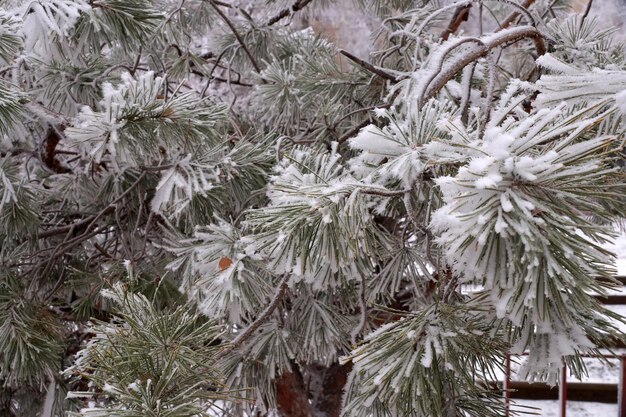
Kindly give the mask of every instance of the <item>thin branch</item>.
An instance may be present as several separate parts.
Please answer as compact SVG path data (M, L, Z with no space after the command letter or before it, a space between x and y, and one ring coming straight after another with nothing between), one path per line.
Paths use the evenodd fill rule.
M230 343L218 353L217 358L222 357L235 350L243 344L264 322L266 322L276 309L282 300L286 292L290 275L286 274L280 282L277 290L273 298L270 303L262 313L243 331Z
M36 152L32 150L23 148L12 148L11 150L4 152L0 152L0 157L3 158L9 156L14 156L26 154L36 156Z
M480 137L482 138L489 122L490 121L493 103L493 96L495 88L496 74L496 66L495 61L492 55L487 58L488 70L488 79L486 96L485 101L484 118L481 125L480 130Z
M461 111L461 119L463 123L467 123L468 114L471 95L471 84L472 78L474 74L476 66L476 62L473 62L468 66L463 69L463 72L461 85L464 87L460 105Z
M111 260L115 260L117 258L115 258L107 252L105 248L104 248L96 242L94 244L94 248L101 254L106 258Z
M92 237L108 230L107 226L91 231L92 226L94 226L98 219L116 209L118 203L133 190L136 186L140 184L147 173L142 172L138 178L131 186L114 201L102 210L95 216L88 218L81 222L81 225L88 222L84 233L71 239L68 238L76 231L77 224L70 225L66 237L63 242L54 248L51 255L45 260L45 266L41 275L46 276L51 269L55 260L62 256L70 250ZM50 292L45 296L45 300L49 301L62 285L62 280L59 280Z
M38 233L38 238L41 239L50 237L68 232L73 229L78 230L84 228L88 230L94 225L97 220L104 216L112 213L116 209L116 204L124 198L137 186L138 186L145 176L148 170L148 168L142 172L134 183L109 205L96 214L73 224ZM156 169L151 170L155 171Z
M368 314L366 298L366 284L365 277L364 273L361 277L360 286L359 302L360 308L360 317L358 325L354 329L351 333L351 341L353 345L356 345L356 340L359 335L365 330L367 323Z
M79 230L83 228L93 221L94 215L75 223L69 225L63 226L57 228L39 232L37 236L39 239L43 239L62 234L68 232L73 229ZM106 207L104 213L106 215L112 213L114 207Z
M237 80L229 80L222 77L211 75L213 76L209 77L202 72L191 68L190 72L203 78L208 78L208 83L213 80L220 82L237 85L247 87L252 87L255 85L248 83ZM200 93L203 98L205 92L207 91L203 88L204 93Z
M212 79L219 82L236 85L244 87L254 87L254 84L249 83L241 81L225 79L225 78L217 76L213 76Z
M364 194L381 196L388 197L394 197L403 196L412 190L390 190L380 187L379 189L378 187L366 186L367 187L359 188L359 191Z
M339 52L345 56L353 62L370 72L394 83L398 82L398 79L394 75L390 74L368 62L367 62L344 50L340 48Z
M57 112L55 112L45 107L41 103L34 101L32 101L25 104L24 106L33 113L50 124L51 125L56 126L69 125L69 120L65 116Z
M458 8L464 7L468 5L477 0L463 0L456 2L438 9L429 14L422 22L414 35L417 40L421 37L421 34L426 27L434 18L440 14L452 9L458 10Z
M387 109L391 107L391 103L388 103L379 105L360 108L350 112L343 116L338 120L335 122L334 127L337 127L339 123L358 113L363 112L371 111L377 109Z
M311 0L297 0L290 8L286 8L280 11L277 15L273 17L268 21L267 26L271 26L275 24L281 20L291 15L296 12L300 11L310 3L313 1Z
M243 39L237 30L234 25L226 15L222 11L217 5L215 0L209 0L209 3L213 8L220 16L224 22L228 25L234 35L248 57L257 73L261 73L261 69L256 60L247 46L243 40Z
M585 20L588 16L590 12L593 2L593 0L588 0L585 11L584 12L581 19L580 27L581 29L583 25Z

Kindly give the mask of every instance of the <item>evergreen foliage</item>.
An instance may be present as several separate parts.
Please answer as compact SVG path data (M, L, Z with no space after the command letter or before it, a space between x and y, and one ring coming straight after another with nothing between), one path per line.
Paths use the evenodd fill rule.
M0 9L0 414L15 417L266 416L412 416L416 417L497 416L506 413L502 393L492 388L508 353L527 353L520 375L558 385L562 366L577 378L586 373L581 354L601 353L623 338L619 317L596 301L613 287L614 254L605 248L615 234L611 225L625 218L626 53L590 13L574 14L565 1L460 0L356 0L352 3L378 22L365 55L341 49L313 28L299 29L300 22L335 3L321 0L271 0L247 2L208 0L5 0Z

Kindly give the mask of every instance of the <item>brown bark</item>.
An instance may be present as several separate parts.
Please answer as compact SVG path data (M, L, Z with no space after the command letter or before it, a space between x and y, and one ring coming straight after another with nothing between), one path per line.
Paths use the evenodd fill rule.
M342 365L336 362L327 368L323 379L323 386L321 398L316 405L319 410L325 413L327 417L339 417L341 413L342 400L344 388L347 382L348 376L352 368L352 364L350 363Z
M56 149L61 139L55 129L51 127L47 132L41 156L43 163L51 170L56 173L66 173L71 171L62 165L56 157Z
M341 365L336 362L327 367L315 365L307 367L309 375L313 373L315 379L319 378L320 384L312 387L307 386L302 375L295 364L291 365L294 371L282 374L275 382L277 406L282 417L310 417L322 415L329 417L340 417L341 411L343 392L348 379L348 375L352 368L352 364ZM310 392L311 388L317 392Z
M467 21L469 17L469 13L471 8L471 4L464 6L458 7L455 11L453 16L448 26L445 31L441 35L441 39L444 41L448 40L449 36L454 33L458 30L462 23Z
M302 376L295 364L292 372L284 372L275 382L277 406L280 413L283 417L315 417L315 411L309 401L308 392L304 384Z

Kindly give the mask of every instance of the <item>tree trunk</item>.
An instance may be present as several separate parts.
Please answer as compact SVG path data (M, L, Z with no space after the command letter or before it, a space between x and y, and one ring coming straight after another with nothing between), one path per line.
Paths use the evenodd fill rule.
M292 365L293 371L282 374L275 382L277 406L282 417L319 417L323 415L327 417L340 417L343 392L348 375L352 368L352 364L341 365L337 361L328 367L318 366L307 367L306 373L318 380L319 384L306 384L297 364Z

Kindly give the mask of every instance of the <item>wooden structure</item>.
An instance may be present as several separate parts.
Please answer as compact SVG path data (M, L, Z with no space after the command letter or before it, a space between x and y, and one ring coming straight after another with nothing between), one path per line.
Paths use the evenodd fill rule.
M511 363L511 355L507 355L505 363L505 373L503 381L494 383L494 389L502 390L506 407L506 416L510 415L511 399L552 400L559 400L559 417L567 417L567 401L584 401L606 403L617 403L618 407L617 417L626 417L626 352L618 355L608 354L603 356L608 359L619 359L619 383L600 383L568 382L566 368L561 368L561 382L558 387L552 387L544 383L531 383L523 381L512 380ZM597 297L604 305L626 305L626 294L617 294L606 297ZM612 347L616 349L626 349L626 344L620 341ZM617 276L616 279L626 287L626 276ZM598 357L593 355L581 355L589 358Z

